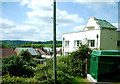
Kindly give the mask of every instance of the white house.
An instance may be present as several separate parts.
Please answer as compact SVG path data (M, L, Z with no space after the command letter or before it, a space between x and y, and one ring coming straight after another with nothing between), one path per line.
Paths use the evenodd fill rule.
M90 48L94 49L105 50L120 50L120 31L117 30L117 28L105 20L98 19L94 17L91 17L88 21L83 31L68 33L64 33L62 37L62 51L64 55L68 54L68 53L76 50L80 44L80 42L85 43L87 43L88 44Z

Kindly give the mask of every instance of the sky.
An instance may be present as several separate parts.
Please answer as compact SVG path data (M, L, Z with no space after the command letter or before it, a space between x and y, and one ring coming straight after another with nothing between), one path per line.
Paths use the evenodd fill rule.
M10 2L9 0L3 0L0 4L0 40L19 40L38 41L48 41L53 39L53 1L51 0L24 0L14 1L14 0ZM62 40L62 34L64 33L73 32L77 32L83 30L87 22L90 17L97 17L95 18L106 20L112 24L117 27L118 25L118 1L116 0L107 0L106 2L103 0L92 0L88 2L88 0L68 0L61 1L63 0L57 2L57 22L56 26L57 30L56 29L57 36L57 40Z

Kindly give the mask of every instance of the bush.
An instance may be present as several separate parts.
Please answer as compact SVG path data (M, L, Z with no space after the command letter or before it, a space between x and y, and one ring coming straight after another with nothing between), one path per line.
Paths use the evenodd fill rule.
M23 50L18 54L23 57L23 60L27 61L25 62L30 62L32 59L32 57L28 50Z
M79 76L80 77L84 77L82 76L86 74L83 74L83 69L85 72L85 68L83 68L84 66L80 64L83 64L83 61L89 56L89 52L91 51L88 47L87 45L81 45L81 46L78 50L71 53L69 54L71 55L66 56L62 56L57 58L57 82L60 83L64 84L67 83L73 83L74 79ZM43 82L47 82L52 83L53 81L53 61L52 59L48 59L47 61L46 59L46 64L41 64L36 67L35 70L34 78L38 80L39 81Z
M9 76L21 76L28 77L32 76L32 75L34 71L31 66L29 66L25 63L27 62L23 60L21 56L12 55L12 56L7 57L2 59L3 66L2 67L2 74L4 75L8 73L11 75Z
M69 84L67 83L72 84L72 82L74 79L74 77L70 76L70 75L65 73L61 71L57 71L57 83L64 84Z
M84 61L87 60L85 59L89 57L89 54L91 51L90 47L89 49L87 45L82 45L81 43L81 45L78 49L78 50L71 53L69 54L71 55L59 57L57 59L58 63L57 61L57 69L64 72L65 73L70 74L72 76L78 76L85 77L86 76L85 73L85 65Z
M28 52L27 51L24 53L22 52L21 56L11 56L7 58L5 58L1 61L3 61L3 71L4 75L8 73L11 75L9 76L5 76L3 77L3 81L11 81L20 82L24 80L32 81L33 80L37 81L41 83L53 83L53 59L46 59L46 63L42 64L37 64L36 66L35 61L31 61L31 58ZM83 71L85 71L85 67L84 63L83 63L88 56L89 56L89 52L91 52L91 51L88 47L87 45L81 45L81 46L78 50L71 53L69 54L71 55L66 56L62 56L57 58L57 82L60 83L64 84L68 83L73 84L71 83L75 84L72 82L78 81L78 78L86 76L85 75ZM18 80L15 76L29 77L33 77L33 79L30 78L30 80L24 78L23 80L21 77L18 77ZM27 55L29 55L29 57L27 58L24 57ZM79 82L81 81L82 83L81 79ZM8 78L9 80L6 79ZM34 67L34 71L33 69Z
M42 64L39 64L35 69L35 75L34 73L35 76L33 77L39 81L45 81L45 80L49 81L49 82L53 80L53 72L51 66Z
M70 67L69 66L69 62L70 58L69 60L70 57L68 56L61 56L57 58L57 71L61 71L65 73L69 73Z
M10 77L10 75L8 74L6 75L4 75L2 79L2 83L26 83L24 84L29 83L38 82L36 79L32 78L28 78L16 77L17 76Z

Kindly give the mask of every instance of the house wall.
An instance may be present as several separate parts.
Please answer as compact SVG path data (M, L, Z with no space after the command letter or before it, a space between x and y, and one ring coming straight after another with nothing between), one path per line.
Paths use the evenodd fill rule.
M120 35L120 31L118 31L110 29L101 29L101 35L100 39L101 37L100 45L101 45L100 49L103 50L118 50L119 49L120 51L120 47L117 46L117 40L120 40L119 35Z
M93 17L89 19L85 27L84 30L93 30L93 29L100 29L99 25L96 22L95 20L97 18ZM93 26L94 28L89 28L89 27L92 27ZM88 28L87 27L88 27Z
M77 40L81 40L83 44L86 44L88 40L95 40L95 46L94 47L90 47L94 49L95 48L100 48L100 38L99 39L98 37L98 41L96 35L98 34L99 38L100 37L100 30L89 30L89 31L75 32L73 33L63 34L62 39L62 46L63 54L65 55L66 52L71 52L77 50L78 48L74 46L74 41ZM65 41L69 41L69 47L65 47ZM97 44L98 42L98 46Z
M74 45L74 41L77 40L81 40L83 44L84 43L85 43L89 40L95 40L95 46L93 47L89 47L93 49L106 50L120 50L120 45L118 48L117 44L117 40L119 40L120 42L120 31L116 31L115 29L105 28L100 28L100 25L97 24L96 18L93 17L89 19L83 31L79 32L69 33L63 34L62 39L62 51L65 56L66 51L67 53L70 52L75 51L77 49ZM69 47L65 47L65 41L69 41ZM98 34L98 38L97 40L97 36Z

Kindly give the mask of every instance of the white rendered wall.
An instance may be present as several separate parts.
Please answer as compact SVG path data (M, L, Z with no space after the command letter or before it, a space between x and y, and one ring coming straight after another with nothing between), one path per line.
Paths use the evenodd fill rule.
M76 47L74 45L74 40L81 40L83 44L84 43L88 41L86 40L95 40L95 47L90 47L93 48L99 48L100 46L100 39L99 37L98 40L98 47L97 44L97 39L96 35L98 35L100 37L100 30L92 30L90 31L77 32L65 34L62 35L64 36L61 38L64 38L64 41L62 41L63 43L63 48L62 46L64 54L66 53L64 52L71 52L76 50ZM69 47L65 47L65 45L64 47L65 41L69 41Z
M97 24L95 18L93 17L89 19L86 25L84 30L88 30L87 27L95 26L93 27L96 29L100 29L99 25Z

